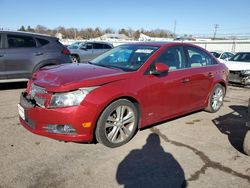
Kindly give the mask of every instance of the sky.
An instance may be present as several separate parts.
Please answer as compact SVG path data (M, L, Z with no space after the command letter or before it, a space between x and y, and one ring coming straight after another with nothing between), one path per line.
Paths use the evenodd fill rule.
M52 29L61 26L68 28L72 27L76 28L99 27L103 29L108 28L116 29L126 28L139 29L143 28L148 30L155 29L164 29L174 31L174 26L176 22L176 33L180 35L185 34L203 35L213 34L215 24L218 24L217 35L246 35L250 36L250 0L160 0L108 0L104 1L100 0L0 0L0 28L16 30L23 25L26 26L36 27L38 25L42 25Z

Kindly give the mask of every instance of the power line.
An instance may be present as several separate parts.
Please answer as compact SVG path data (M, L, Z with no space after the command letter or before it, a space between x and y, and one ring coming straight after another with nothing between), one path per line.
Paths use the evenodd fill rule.
M216 36L218 27L219 29L219 24L215 24L214 27L214 37L213 37L215 40Z

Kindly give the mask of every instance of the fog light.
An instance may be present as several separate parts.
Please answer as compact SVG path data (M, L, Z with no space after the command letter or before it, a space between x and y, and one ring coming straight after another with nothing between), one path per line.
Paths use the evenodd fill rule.
M59 134L75 134L76 132L76 130L70 125L54 124L49 124L45 127L44 128L49 132Z

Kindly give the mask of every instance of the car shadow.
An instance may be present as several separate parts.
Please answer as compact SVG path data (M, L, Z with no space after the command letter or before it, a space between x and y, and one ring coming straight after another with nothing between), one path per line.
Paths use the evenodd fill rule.
M0 90L6 90L19 89L26 88L27 86L27 81L23 82L19 82L5 83L0 83Z
M160 144L160 139L158 135L152 132L149 136L145 145L140 149L132 150L120 163L117 170L116 177L118 183L126 188L142 187L145 188L153 187L162 188L160 187L169 188L186 187L186 184L184 172L182 168L172 154L165 152Z
M213 122L219 130L220 132L228 136L228 139L231 145L240 152L244 154L243 147L244 139L247 132L250 128L246 126L248 108L246 106L232 105L233 106L228 106L234 111L230 113L219 117L211 121L213 121Z

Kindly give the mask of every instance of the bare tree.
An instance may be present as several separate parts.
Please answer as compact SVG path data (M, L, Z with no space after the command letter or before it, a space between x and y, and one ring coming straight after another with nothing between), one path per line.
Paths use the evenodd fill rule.
M35 29L35 31L36 33L47 34L47 32L48 28L44 26L40 25L37 25Z
M157 37L164 38L169 37L174 38L175 34L172 32L168 30L163 29L145 30L146 29L142 28L139 30L134 30L130 28L127 29L123 28L118 30L118 31L111 28L107 28L103 30L98 27L94 28L84 28L80 29L74 28L66 28L62 26L60 26L54 29L49 29L46 27L41 25L36 25L35 29L28 26L25 30L25 26L21 26L19 30L22 31L35 32L44 34L48 34L54 37L56 33L61 33L63 36L63 38L80 39L87 39L96 38L102 36L103 34L110 33L115 33L117 32L125 35L136 40L139 38L141 32L142 33L151 37Z

